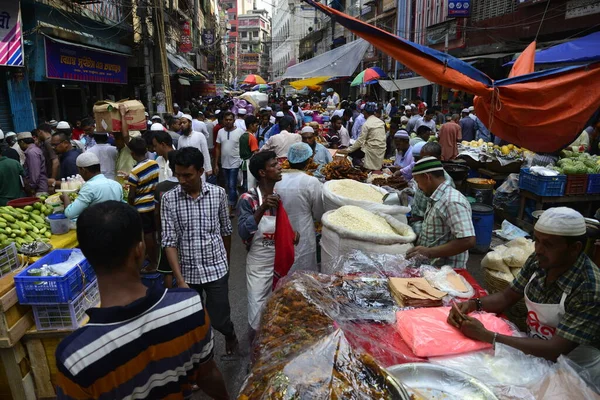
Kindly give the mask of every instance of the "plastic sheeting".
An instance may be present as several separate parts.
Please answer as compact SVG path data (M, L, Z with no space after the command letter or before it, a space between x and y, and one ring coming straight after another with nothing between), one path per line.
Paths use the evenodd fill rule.
M595 61L600 61L600 32L596 32L591 34L568 42L553 46L543 50L538 51L535 55L535 64L575 63L579 63ZM516 61L512 61L504 65L512 65Z
M421 87L433 84L433 83L426 79L422 77L413 77L415 78L410 78L394 80L380 80L378 81L381 87L388 92L392 92L402 90L413 89L411 88Z
M370 44L361 38L345 45L329 51L298 64L288 67L282 78L296 78L301 79L326 76L330 77L335 76L350 76L355 72Z
M331 78L331 76L320 76L312 78L311 78L294 81L290 82L290 85L296 89L299 90L303 89L304 87L317 86Z

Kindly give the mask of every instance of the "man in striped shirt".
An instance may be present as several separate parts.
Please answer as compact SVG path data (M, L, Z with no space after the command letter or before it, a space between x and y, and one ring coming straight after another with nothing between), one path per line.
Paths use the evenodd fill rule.
M88 207L77 220L77 237L82 251L93 267L97 277L102 307L88 310L89 322L62 341L56 350L57 376L57 394L59 399L183 399L191 397L192 385L197 384L206 394L216 399L229 399L222 376L213 359L213 337L208 316L203 308L200 296L192 289L166 289L155 287L149 290L142 284L139 271L145 256L145 247L142 235L142 221L134 208L118 201L108 201Z
M156 227L154 215L155 204L154 199L154 194L159 178L159 174L160 168L157 162L148 159L147 154L146 141L141 138L133 138L128 144L133 157L137 163L131 171L128 180L130 186L128 198L128 203L136 208L141 217L145 240L147 248L147 254L150 265L144 272L151 272L157 270L158 254L157 245L155 237Z

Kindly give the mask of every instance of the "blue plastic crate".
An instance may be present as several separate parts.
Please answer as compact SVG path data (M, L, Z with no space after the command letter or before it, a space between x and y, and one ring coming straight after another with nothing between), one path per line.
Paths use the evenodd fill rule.
M528 168L524 168L520 170L519 181L519 188L531 192L540 196L561 196L565 193L566 179L567 181L566 175L560 175L553 177L540 176L530 173Z
M596 194L600 193L600 174L589 174L588 177L587 194Z
M90 282L96 280L96 276L89 262L85 259L71 268L65 275L56 277L52 276L41 277L37 276L28 276L28 270L36 268L40 268L45 264L51 265L67 261L74 249L59 249L53 251L40 259L14 277L19 303L24 304L35 304L66 303L76 298Z

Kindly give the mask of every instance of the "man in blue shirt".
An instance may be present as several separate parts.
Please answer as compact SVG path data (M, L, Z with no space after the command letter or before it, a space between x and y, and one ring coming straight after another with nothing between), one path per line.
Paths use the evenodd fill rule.
M98 157L94 153L86 152L77 157L76 164L79 169L79 173L86 182L80 189L79 195L72 204L67 193L62 193L62 198L65 208L64 214L71 219L77 219L82 212L91 205L111 200L118 201L123 201L123 193L122 186L116 181L106 178L100 171L100 162Z
M332 162L332 156L326 147L321 144L316 142L315 133L313 128L309 126L305 126L301 131L302 141L310 146L313 151L313 161L320 165L324 165Z
M78 169L76 165L76 159L82 152L78 149L74 148L65 133L55 133L51 139L51 146L60 158L60 179L69 177L78 174Z
M476 124L473 119L469 117L469 110L465 108L461 111L462 117L459 123L461 128L462 138L463 141L471 141L475 140L476 134Z

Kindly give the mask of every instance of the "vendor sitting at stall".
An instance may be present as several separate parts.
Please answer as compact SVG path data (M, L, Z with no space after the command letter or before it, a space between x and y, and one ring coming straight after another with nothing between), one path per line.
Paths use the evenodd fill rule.
M67 218L73 219L77 219L82 212L91 205L111 200L118 201L124 201L123 196L123 190L121 184L114 180L106 178L101 172L100 161L96 154L88 151L78 156L76 162L80 175L86 181L80 189L78 196L72 204L68 193L63 192L61 198L65 207L64 213Z
M453 268L466 268L468 257L468 250L475 246L476 238L473 224L471 207L466 197L446 182L443 167L440 161L434 157L425 157L416 162L412 174L418 186L428 198L428 203L419 237L417 241L417 246L410 249L407 253L407 259L418 255L429 259L430 265L439 266L449 265Z
M410 139L410 145L413 146L418 143L421 142L428 142L429 138L433 135L433 132L430 127L425 125L420 125L416 131L416 137Z
M448 322L470 338L491 343L502 343L518 349L528 354L554 361L561 355L566 355L587 372L592 382L600 382L600 293L600 270L583 251L586 243L586 224L582 214L565 206L547 209L540 217L534 228L535 253L531 255L512 283L501 292L458 304L449 314ZM529 337L515 337L502 335L489 331L477 320L467 315L475 310L496 313L502 313L523 298L528 310L527 324Z
M409 136L406 130L400 129L394 135L394 143L396 150L396 156L394 166L399 167L399 170L393 175L400 175L407 181L412 180L412 172L415 162L413 156L412 147L409 143Z
M376 171L381 169L382 167L386 149L386 138L385 123L375 115L377 111L377 105L374 103L367 103L363 111L368 117L361 129L360 135L356 141L347 149L342 150L338 150L338 154L350 154L353 158L363 158L362 166L366 169Z
M310 126L306 126L301 129L302 142L308 144L311 149L313 153L313 161L320 165L324 165L332 162L332 155L326 147L319 143L317 143L314 129Z

